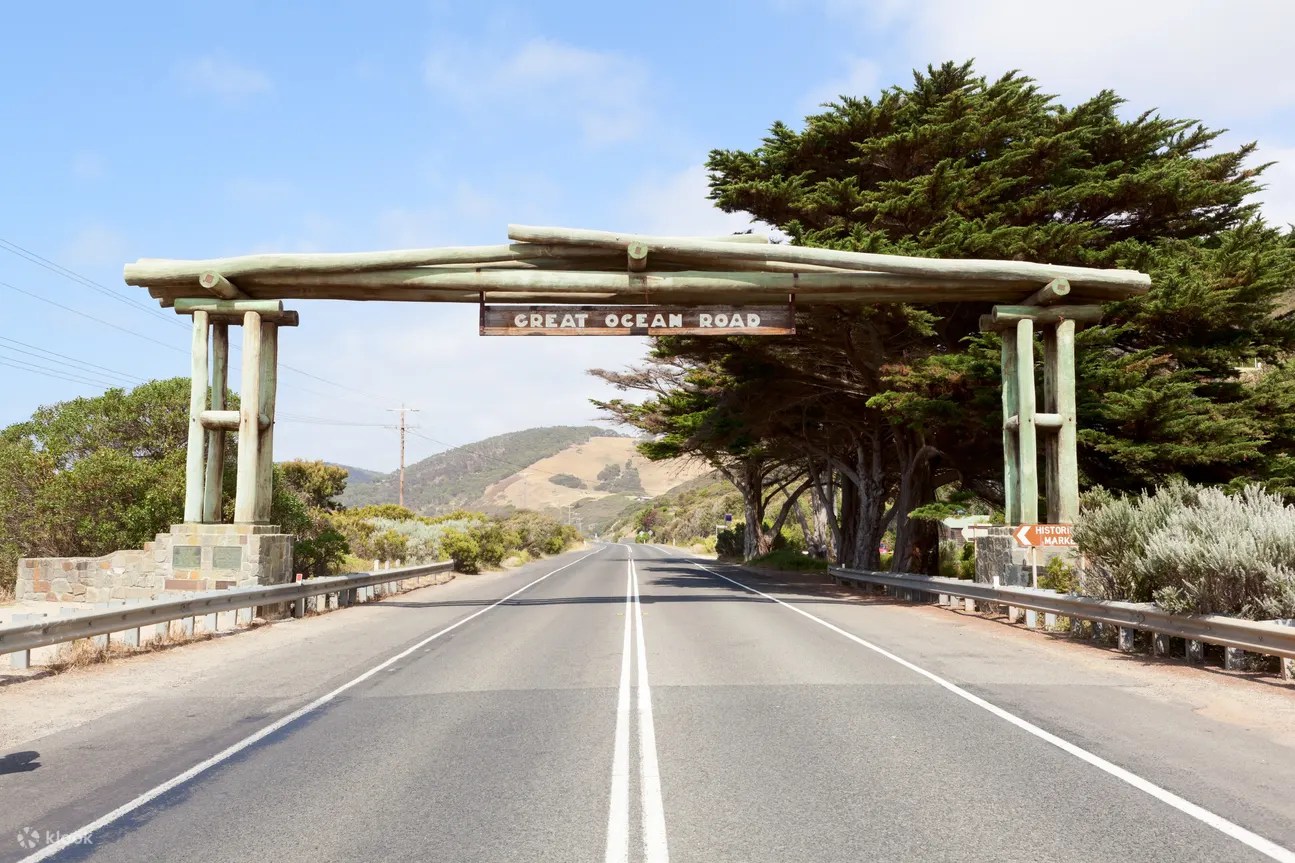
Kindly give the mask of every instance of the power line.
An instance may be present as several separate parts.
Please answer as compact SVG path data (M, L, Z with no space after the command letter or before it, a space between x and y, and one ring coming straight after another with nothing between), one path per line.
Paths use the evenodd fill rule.
M0 335L0 341L22 346L17 348L0 345L0 350L6 350L30 356L60 365L83 366L85 371L99 372L138 383L147 382L143 378L111 369L94 363L89 363L67 355L51 351L13 339ZM31 350L21 350L26 347Z
M83 378L61 370L29 364L6 358L0 358L0 365L45 376L75 383L107 388L118 388L119 384Z
M99 283L4 238L0 238L0 248L83 286L109 297L114 300L172 323L184 325L173 317L167 316L146 304L125 296Z
M189 350L165 343L122 326L118 325L63 304L50 300L35 293L18 287L7 282L0 281L0 286L17 292L93 321L168 349L182 353L188 354Z

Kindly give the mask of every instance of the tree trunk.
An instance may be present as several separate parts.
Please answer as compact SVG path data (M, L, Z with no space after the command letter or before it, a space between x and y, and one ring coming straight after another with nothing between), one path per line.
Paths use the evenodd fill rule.
M883 521L887 489L879 437L870 436L871 440L861 441L856 445L852 466L841 475L842 500L841 539L838 558L842 566L871 570L880 569L879 545L884 531Z
M938 526L933 521L910 519L909 513L921 506L935 502L935 488L930 461L939 453L935 448L925 445L920 434L906 431L896 433L896 447L903 470L896 502L896 547L891 567L891 571L933 575L938 575Z

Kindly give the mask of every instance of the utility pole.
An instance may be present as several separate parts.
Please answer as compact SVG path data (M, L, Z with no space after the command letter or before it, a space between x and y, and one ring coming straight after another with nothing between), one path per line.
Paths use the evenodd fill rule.
M406 412L417 412L421 409L407 407L402 403L401 408L387 409L390 411L399 413L400 446L399 491L399 505L404 507L405 467L406 439L407 426L406 421Z

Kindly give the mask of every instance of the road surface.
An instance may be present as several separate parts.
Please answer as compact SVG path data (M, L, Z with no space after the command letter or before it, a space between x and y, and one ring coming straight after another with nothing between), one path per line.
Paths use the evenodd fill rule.
M365 861L762 861L1295 861L1295 753L1288 740L1211 717L1096 665L1068 660L1023 638L998 638L945 612L792 587L656 546L599 545L509 572L458 580L367 606L171 651L213 664L140 701L123 690L123 704L6 746L12 756L0 771L0 860ZM57 684L57 678L0 689L0 725L29 688ZM132 660L92 672L104 680L127 680Z

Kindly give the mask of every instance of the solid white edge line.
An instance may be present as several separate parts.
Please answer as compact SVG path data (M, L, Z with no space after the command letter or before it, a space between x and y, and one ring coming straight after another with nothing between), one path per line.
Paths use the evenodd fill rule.
M692 565L745 590L781 605L928 679L947 690L998 717L1226 835L1281 863L1295 863L1294 852L1224 818L1023 719L877 645L844 630L792 604L765 593L693 561L688 561Z
M647 663L641 599L635 570L632 547L629 560L634 601L637 641L637 668L638 676L637 705L639 724L640 787L642 808L643 844L646 863L668 863L669 857L663 801Z
M630 571L627 566L624 613L625 619L621 668L618 691L605 852L604 863L627 863L629 856L629 753L632 643L631 636L633 590Z
M140 795L92 822L68 834L61 835L57 841L22 859L17 863L37 863L83 841L95 832L237 754L252 745L331 701L336 697L425 646L429 643L496 607L539 583L603 550L598 548L532 581L502 598L411 646L328 693L286 715L167 781Z

